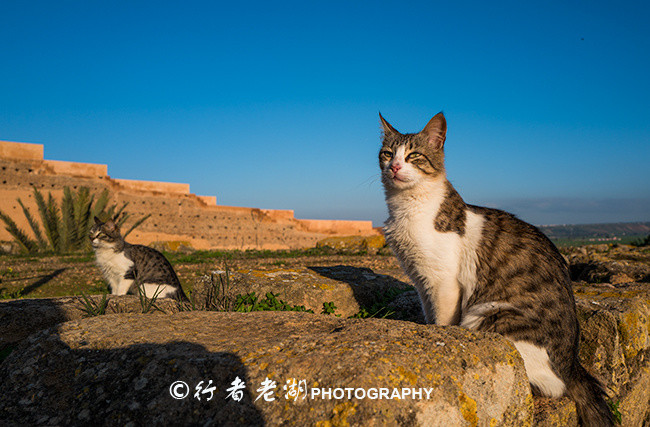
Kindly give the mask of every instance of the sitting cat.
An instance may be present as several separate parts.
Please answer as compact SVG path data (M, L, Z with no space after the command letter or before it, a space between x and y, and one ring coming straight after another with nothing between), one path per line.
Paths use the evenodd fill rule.
M118 226L112 219L104 223L95 216L95 223L91 229L89 235L96 257L96 261L109 285L112 295L124 295L128 292L138 294L137 283L141 286L146 296L151 299L155 294L159 297L169 297L187 301L175 271L169 262L159 251L146 246L129 244L122 237Z
M383 143L379 158L389 215L385 228L386 240L417 289L427 322L442 325L459 325L473 330L497 332L510 339L521 354L533 390L547 396L558 397L566 393L575 401L579 418L584 426L612 425L613 421L602 387L583 367L578 358L579 330L572 287L566 262L553 244L536 228L503 211L466 204L447 179L444 163L444 147L447 127L443 113L438 113L418 134L400 134L380 115L383 132Z

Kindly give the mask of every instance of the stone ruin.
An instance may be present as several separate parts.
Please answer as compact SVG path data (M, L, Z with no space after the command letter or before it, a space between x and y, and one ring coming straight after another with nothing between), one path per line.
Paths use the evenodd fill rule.
M37 212L31 188L36 187L45 194L49 192L61 199L65 185L73 190L83 186L98 194L105 189L109 189L113 203L129 202L128 211L139 216L152 213L151 217L129 236L129 242L149 245L155 242L186 246L196 249L295 249L313 247L319 240L334 236L366 236L379 234L370 221L320 220L295 219L293 210L272 210L218 205L215 196L199 196L191 193L189 184L116 179L107 174L107 165L48 160L43 160L44 145L0 141L0 210L8 214L24 230L31 231L16 199L20 198L32 212ZM0 241L11 241L11 236L0 226Z

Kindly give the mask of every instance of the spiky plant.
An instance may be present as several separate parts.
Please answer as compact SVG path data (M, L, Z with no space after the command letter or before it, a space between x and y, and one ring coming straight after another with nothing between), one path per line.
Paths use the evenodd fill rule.
M104 220L112 217L121 227L131 216L125 210L129 203L115 204L109 204L109 193L106 189L102 191L95 202L95 198L87 187L82 187L74 193L66 185L60 207L49 192L47 200L39 190L34 187L33 192L41 224L40 226L30 211L19 198L17 200L34 234L34 240L30 237L6 214L0 211L0 218L5 224L7 230L18 244L22 251L32 253L42 251L51 251L55 253L63 253L89 249L88 233L92 225L92 219L96 216ZM126 236L151 216L148 214L137 220L124 235Z
M39 248L38 247L35 241L29 238L22 229L20 229L12 219L7 215L4 212L0 211L0 218L4 221L6 225L6 229L14 238L19 245L22 251L27 252L37 252Z

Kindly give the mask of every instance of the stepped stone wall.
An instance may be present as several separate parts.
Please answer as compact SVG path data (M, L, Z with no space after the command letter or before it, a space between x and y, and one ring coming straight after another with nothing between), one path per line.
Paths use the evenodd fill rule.
M198 249L291 249L312 247L320 240L326 237L341 235L374 235L378 232L373 229L371 221L305 220L296 219L292 210L270 210L243 207L219 206L215 196L198 196L191 193L189 184L116 179L109 177L106 165L48 160L43 158L44 145L0 141L0 209L14 219L20 227L29 232L29 226L16 199L20 198L32 212L36 211L32 187L37 188L45 193L51 192L54 197L61 198L65 185L74 190L84 186L97 193L109 189L113 203L129 202L128 211L138 217L150 213L151 217L129 236L129 242L144 244L163 241L183 241ZM0 241L12 239L4 227L0 227Z

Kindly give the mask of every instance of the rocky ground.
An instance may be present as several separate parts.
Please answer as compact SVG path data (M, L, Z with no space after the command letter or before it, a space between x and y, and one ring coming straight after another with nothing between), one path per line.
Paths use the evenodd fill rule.
M354 248L339 247L328 254L324 251L296 251L292 253L280 253L276 256L270 252L232 253L213 254L200 252L194 253L167 253L180 279L186 293L190 293L196 282L202 277L227 268L238 272L306 269L316 272L319 268L343 266L372 270L374 274L385 275L408 284L408 279L399 267L396 259L385 249L371 255ZM107 286L94 262L93 254L74 254L66 256L38 256L0 255L0 299L56 297L78 295L82 292L89 294L100 294L107 291ZM636 282L645 283L650 282L650 248L621 245L591 245L587 246L562 248L562 252L569 263L572 277L577 286L584 284L619 284Z
M107 291L107 286L94 262L93 254L79 254L66 256L36 256L0 255L0 299L21 297L36 298L78 295L82 292L89 293L101 293ZM168 254L186 292L190 291L197 279L214 271L223 270L227 267L232 270L260 269L267 270L300 267L323 267L341 265L369 268L381 274L388 274L400 280L406 280L406 276L400 270L396 260L393 256L378 254L374 255L352 254L311 255L308 251L299 251L290 257L275 257L266 253L261 257L236 257L232 260L227 257L204 257L181 254Z
M1 255L2 295L22 298L0 302L0 337L2 392L0 411L15 423L40 423L45 425L159 423L172 419L191 424L265 423L273 425L290 420L298 424L351 425L576 425L575 411L568 399L531 398L520 357L507 340L491 334L473 334L458 328L440 328L423 324L417 297L392 256L385 254L366 255L336 254L324 255L322 250L288 254L239 254L228 260L208 254L175 254L170 256L187 292L192 291L193 306L160 299L145 315L142 302L135 296L109 297L104 315L87 317L87 307L77 298L31 298L85 293L102 293L105 287L91 258L82 256L30 258ZM650 288L650 249L603 245L562 250L570 265L582 331L581 358L590 371L604 383L624 426L646 425L650 420ZM430 399L390 399L351 398L290 400L285 389L292 379L305 382L297 390L327 387L346 389L433 389ZM231 313L214 310L234 308L238 296L254 293L260 300L271 291L278 299L269 306L309 310L313 313ZM170 398L169 386L181 377L191 384L192 393L183 401ZM246 382L241 402L226 398L236 376ZM214 403L198 400L209 379L214 380ZM259 388L267 378L277 385L267 403ZM252 310L253 304L239 304L239 311ZM98 306L102 298L95 296L92 301Z

